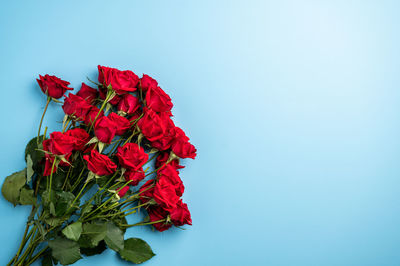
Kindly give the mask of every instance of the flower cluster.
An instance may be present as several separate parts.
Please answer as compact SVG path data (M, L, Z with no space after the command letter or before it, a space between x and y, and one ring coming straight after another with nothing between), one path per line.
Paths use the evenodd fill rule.
M47 94L47 103L39 127L38 137L33 139L28 145L26 153L27 169L8 177L2 188L3 195L14 204L32 204L31 222L27 224L27 229L19 251L11 261L10 265L30 264L32 259L48 255L59 261L63 264L71 264L81 257L76 254L76 248L83 250L96 248L104 240L108 247L118 252L122 258L135 263L141 263L154 255L144 240L121 240L117 246L114 238L123 237L124 229L139 225L152 225L157 231L164 231L173 226L191 225L192 221L188 206L182 200L184 185L179 175L181 158L196 158L196 150L183 130L175 125L171 112L173 105L171 99L154 78L144 74L140 79L134 72L102 66L98 66L98 82L90 81L96 86L89 86L83 82L78 93L67 93L70 83L52 75L39 76L38 83L43 93ZM41 137L41 127L48 104L53 101L61 104L65 114L61 130L46 135L47 128ZM131 225L127 224L125 217L143 207L148 215L143 222ZM50 256L47 249L33 254L41 242L47 241L51 251ZM139 260L130 256L134 242L138 245L137 249L142 253ZM33 238L34 233L27 233L32 225L32 231L49 229L39 239ZM91 189L96 191L89 200L82 201L82 196ZM96 232L104 230L104 236L92 236L90 232L94 227ZM66 240L73 249L68 250L60 248ZM28 243L28 247L23 254L23 246ZM24 183L16 182L23 176ZM149 164L153 160L153 167Z

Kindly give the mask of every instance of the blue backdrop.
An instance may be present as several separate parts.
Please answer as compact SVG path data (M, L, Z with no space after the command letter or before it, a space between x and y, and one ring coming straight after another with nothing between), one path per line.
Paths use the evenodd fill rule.
M400 265L400 92L399 88L400 50L400 3L396 1L267 1L263 0L141 1L136 0L118 1L3 1L0 5L0 42L1 128L0 179L24 167L23 152L26 142L35 135L45 101L35 81L38 74L51 73L69 81L76 89L87 76L95 78L97 63L153 75L173 99L176 123L187 131L199 151L196 161L187 160L182 175L186 189L184 200L189 204L193 219L193 226L184 231L177 229L161 233L145 228L131 228L128 235L141 237L150 243L157 255L144 265L288 265L305 266L356 265ZM0 244L0 264L4 266L15 252L22 235L29 207L13 207L1 197ZM79 261L75 265L126 265L110 250L103 254ZM50 130L58 130L63 116L60 108L52 105L45 121Z

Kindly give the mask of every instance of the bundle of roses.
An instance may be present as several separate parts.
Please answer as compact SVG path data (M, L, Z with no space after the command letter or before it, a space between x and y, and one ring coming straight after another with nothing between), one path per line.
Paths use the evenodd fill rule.
M98 83L92 81L98 88L93 88L83 83L80 90L75 94L70 93L65 97L70 83L50 75L41 76L37 81L41 89L48 97L39 127L38 135L28 143L25 154L26 168L7 177L2 185L2 195L14 205L33 205L20 246L8 265L29 265L42 257L42 265L71 264L82 258L82 254L88 256L101 253L108 247L119 253L122 259L138 264L150 259L154 254L146 242L138 238L123 239L127 228L142 225L150 225L160 232L166 230L173 226L191 225L191 216L187 206L181 198L185 188L179 176L181 158L195 158L196 150L182 129L176 126L171 118L173 105L170 98L158 85L157 81L145 74L140 79L133 71L98 66ZM41 136L42 123L48 106L51 102L60 103L65 114L61 132L51 132L47 138L47 126ZM148 214L142 222L128 225L126 217L142 209ZM149 164L152 160L154 164L154 168Z

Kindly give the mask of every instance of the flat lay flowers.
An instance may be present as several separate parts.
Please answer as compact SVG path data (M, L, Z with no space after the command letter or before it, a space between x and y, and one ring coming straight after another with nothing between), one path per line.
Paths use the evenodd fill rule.
M84 257L102 253L107 248L114 250L123 259L136 264L149 260L155 255L152 249L144 240L137 238L125 238L125 233L129 228L139 226L150 226L159 231L164 231L174 226L179 227L192 224L191 215L187 205L181 200L185 188L179 174L183 167L180 163L181 159L196 157L196 150L183 130L175 125L171 112L173 105L170 97L158 84L156 80L145 74L140 78L133 72L98 65L98 82L89 80L88 84L82 83L80 90L76 93L71 93L70 83L52 75L40 75L37 80L38 86L47 98L43 114L40 121L37 135L27 144L25 152L26 168L7 177L4 181L2 191L3 196L14 205L32 205L19 247L7 265L29 265L41 258L42 265L71 264ZM43 123L49 104L59 105L65 114L59 131L49 133ZM143 220L137 223L128 224L126 217L140 213Z

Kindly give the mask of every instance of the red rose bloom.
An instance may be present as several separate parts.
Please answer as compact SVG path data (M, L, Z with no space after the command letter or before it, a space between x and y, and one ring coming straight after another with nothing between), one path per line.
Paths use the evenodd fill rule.
M88 112L86 116L85 115L84 123L89 126L90 126L97 116L97 117L96 121L103 117L104 116L104 112L102 109L100 113L99 114L100 109L96 106L91 106L91 107Z
M161 208L156 206L151 206L151 207L147 209L150 221L150 222L154 222L165 219L168 217L168 212L167 212ZM165 222L167 221L164 221L162 222L152 224L155 229L161 232L166 230L170 228L172 225Z
M168 161L169 157L169 153L167 152L162 152L156 159L155 167L158 168L159 168L165 164ZM178 159L175 159L170 162L167 164L173 167L174 169L178 171L178 169L184 168L184 166L180 165Z
M87 161L88 165L88 169L98 176L105 176L113 174L116 170L117 166L108 156L101 154L96 150L92 150L90 154L91 155L84 155L83 158Z
M37 79L37 81L42 91L42 92L51 97L57 99L61 98L65 93L68 90L72 90L74 89L67 87L70 83L59 78L55 76L51 76L47 74L44 76L39 75L39 79Z
M74 150L83 150L85 147L86 143L88 143L90 139L90 137L88 133L83 129L79 128L75 128L67 131L64 133L68 136L74 137L75 139Z
M142 203L146 203L147 202L153 198L154 186L154 180L149 180L140 188L139 193L140 191L140 200Z
M123 167L129 170L134 170L138 171L146 162L148 159L148 155L144 152L143 148L141 148L135 143L128 143L123 146L118 148L116 156L117 156L122 167Z
M165 126L159 115L150 109L145 108L144 111L144 116L139 120L137 124L141 131L144 135L149 141L155 141L163 137L163 136L165 132Z
M143 171L143 170L136 171L134 170L127 170L124 174L126 181L132 181L128 184L131 186L137 186L139 182L145 178L145 174Z
M120 188L118 192L118 194L121 198L122 197L129 191L129 186L125 186L125 187Z
M176 193L174 185L166 179L164 178L160 178L154 187L154 191L153 196L155 200L164 210L168 211L172 211L176 206L176 205L179 200L179 198Z
M118 111L121 111L129 115L131 115L135 113L141 105L137 97L134 96L130 94L124 94L118 104Z
M50 138L43 141L43 149L55 155L65 155L71 153L74 149L76 144L76 140L75 137L70 136L66 134L64 134L60 132L54 132L50 134Z
M147 92L146 97L146 101L147 107L157 112L168 112L172 109L173 105L171 101L171 98L159 87L153 87L155 88L150 88Z
M114 68L105 67L99 65L98 68L99 72L98 81L106 87L111 85L113 90L118 94L121 95L131 92L135 91L139 80L138 76L129 70L122 71Z
M85 100L90 104L93 104L97 98L98 96L98 90L94 89L95 88L90 87L84 83L82 83L81 88L76 95L81 97Z
M168 150L171 146L171 145L175 139L176 134L175 130L175 126L172 120L166 113L159 114L165 126L165 131L163 135L160 139L157 140L152 142L151 145L155 148L161 151Z
M65 99L62 107L65 113L66 114L70 116L74 117L78 120L83 121L91 108L91 105L86 102L82 97L70 93Z
M187 204L182 202L182 200L180 200L177 204L175 209L170 212L170 216L172 223L176 226L182 226L186 224L192 225L192 222L191 215L188 209Z
M110 113L108 116L109 119L116 124L116 135L123 135L130 127L130 121L126 118L119 115L115 113Z
M179 157L182 158L190 158L195 159L196 155L196 149L190 142L189 144L189 139L185 134L183 130L178 127L175 128L176 134L175 139L171 146L172 151Z
M188 158L195 159L196 155L196 148L192 144L187 141L176 139L172 145L172 150L178 157L183 158Z
M143 92L146 92L148 89L157 87L158 85L157 81L151 77L145 74L143 74L143 76L140 81L140 85Z
M176 169L172 166L168 164L157 172L159 180L164 179L165 179L169 182L174 186L176 195L180 197L183 193L184 191L184 187L183 183L180 178Z
M117 125L107 117L105 116L104 116L99 119L98 118L95 124L94 131L94 132L96 136L99 140L100 141L104 143L110 144L115 136L117 129Z

